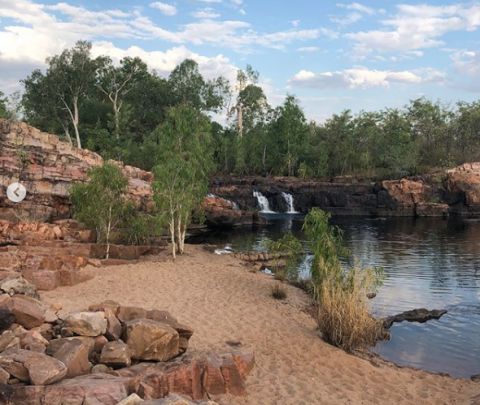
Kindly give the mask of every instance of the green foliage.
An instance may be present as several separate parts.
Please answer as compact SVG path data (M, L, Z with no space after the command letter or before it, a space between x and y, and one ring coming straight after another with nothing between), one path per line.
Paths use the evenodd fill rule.
M354 114L347 110L329 117L322 123L308 122L298 100L288 94L283 104L272 110L259 80L259 73L250 66L238 71L235 86L221 76L208 80L201 74L197 63L189 58L181 62L166 80L148 69L146 63L139 58L125 57L117 67L107 56L91 57L91 43L80 41L75 46L49 58L46 73L36 69L23 81L24 91L22 98L23 117L31 124L45 131L63 135L71 144L85 145L108 158L114 158L151 171L157 160L161 134L157 129L166 122L169 108L187 105L201 113L227 113L230 122L224 127L217 123L212 124L211 144L215 172L260 175L280 175L325 178L349 175L374 179L394 178L480 159L480 144L478 137L480 126L480 102L459 103L451 108L422 98L412 100L406 107ZM0 116L7 115L6 100L0 93ZM233 105L228 111L222 110L230 99Z
M363 269L358 266L347 268L341 265L340 257L346 253L343 243L342 235L339 229L329 224L330 215L317 208L313 208L306 216L303 229L309 241L314 258L312 263L311 272L315 298L317 305L317 323L325 341L349 351L374 344L377 339L381 337L382 331L381 323L371 316L366 302L368 293L374 292L381 285L383 270L375 268L369 268Z
M0 118L8 118L8 110L7 106L8 100L5 96L3 92L0 91Z
M183 254L186 230L191 220L192 212L199 209L202 201L207 192L209 175L213 165L210 136L211 127L208 120L205 116L188 104L170 108L165 122L157 130L158 134L157 163L154 169L155 180L153 185L154 191L154 198L159 214L164 215L170 232L173 257L178 253Z
M125 195L128 182L126 178L118 166L112 163L104 163L104 165L90 170L89 175L90 179L88 183L78 183L73 185L70 191L73 208L74 217L84 224L97 232L97 242L105 242L107 246L106 256L108 259L111 238L113 233L121 227L126 211L131 209L127 203Z
M304 250L301 241L296 238L291 232L287 232L279 240L268 240L266 243L266 249L274 257L272 261L276 279L288 279L292 281L297 280L297 271L299 262Z

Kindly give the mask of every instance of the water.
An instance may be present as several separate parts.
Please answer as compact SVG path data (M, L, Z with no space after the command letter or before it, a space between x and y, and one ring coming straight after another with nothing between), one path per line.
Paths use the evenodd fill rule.
M261 192L257 191L253 191L253 195L257 200L258 205L261 213L270 214L275 212L270 209L269 201L268 200Z
M286 203L288 208L287 213L290 214L298 214L294 207L294 197L290 194L285 192L281 192L282 196Z
M345 241L354 256L364 265L382 266L385 271L385 280L376 297L370 301L375 315L380 316L392 315L410 309L421 307L432 309L446 308L449 312L439 320L433 320L423 324L406 322L395 324L391 329L392 337L390 341L378 343L372 350L385 358L398 364L416 367L435 372L443 372L458 377L466 377L480 373L480 222L472 221L457 222L434 219L393 218L389 219L348 218L334 218L333 222L343 228ZM214 233L204 236L203 241L214 243L229 243L234 250L262 250L268 238L276 239L289 230L301 237L302 216L282 215L268 215L269 226L255 230L239 229ZM300 267L300 276L308 275L308 255Z

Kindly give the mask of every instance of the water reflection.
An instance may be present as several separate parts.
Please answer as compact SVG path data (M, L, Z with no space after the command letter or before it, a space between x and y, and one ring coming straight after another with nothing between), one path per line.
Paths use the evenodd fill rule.
M401 364L424 368L431 371L446 372L463 378L480 372L480 221L457 222L433 219L393 218L389 219L345 218L336 218L332 221L344 230L345 242L355 258L365 266L382 266L385 270L385 280L376 298L371 301L373 312L378 316L384 316L419 307L448 309L449 313L437 321L432 321L425 324L405 323L393 325L392 341L379 343L373 350L386 358ZM278 216L269 218L270 226L251 231L242 229L207 235L207 242L229 242L235 250L245 249L262 250L268 238L277 239L289 230L302 239L302 218L297 216ZM299 276L308 275L309 255L299 265Z

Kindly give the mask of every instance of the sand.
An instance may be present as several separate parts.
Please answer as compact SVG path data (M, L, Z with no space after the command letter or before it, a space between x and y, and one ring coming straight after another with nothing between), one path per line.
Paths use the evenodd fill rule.
M110 298L123 304L168 310L182 322L192 326L195 332L190 342L189 351L230 350L225 341L240 341L242 349L255 351L256 365L247 382L248 396L242 397L223 396L217 399L220 404L286 405L341 404L480 404L480 383L431 374L426 372L367 360L348 354L325 343L318 337L314 320L306 312L310 300L303 291L287 285L288 298L281 302L270 297L270 289L275 280L260 273L252 273L237 259L229 255L219 256L208 252L200 246L187 246L187 254L174 261L162 255L153 261L97 269L98 275L92 280L70 287L64 287L40 294L44 300L51 303L62 303L64 311L85 309L91 304Z

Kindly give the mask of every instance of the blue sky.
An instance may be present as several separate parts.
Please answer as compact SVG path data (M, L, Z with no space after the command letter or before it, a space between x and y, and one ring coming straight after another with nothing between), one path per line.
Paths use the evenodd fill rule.
M233 81L236 70L250 64L260 72L261 82L272 105L280 104L287 93L297 95L309 119L322 120L345 109L356 111L402 106L413 98L424 96L450 104L458 100L472 101L480 98L480 2L416 2L376 1L348 2L301 0L291 1L257 0L197 0L131 1L66 1L0 0L0 89L7 93L20 89L17 81L37 67L43 68L45 58L73 45L79 38L92 41L94 54L106 54L117 60L127 55L140 56L161 75L167 76L173 67L187 57L197 60L203 73L208 77L223 75Z

